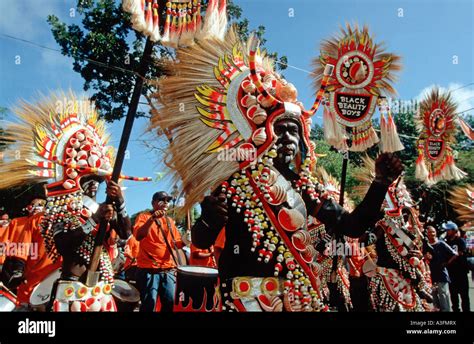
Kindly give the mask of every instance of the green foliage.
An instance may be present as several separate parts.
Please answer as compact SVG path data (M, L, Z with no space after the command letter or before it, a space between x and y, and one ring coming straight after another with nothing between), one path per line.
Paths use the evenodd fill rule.
M49 15L47 19L54 37L60 47L63 55L73 58L73 70L79 73L84 80L83 90L94 90L92 98L95 102L101 116L110 122L123 118L126 114L134 83L135 75L133 71L137 70L143 53L145 36L133 30L130 23L130 15L122 10L121 1L111 0L92 1L86 0L77 0L78 12L82 17L82 25L71 24L67 25L54 15ZM228 8L230 21L236 23L239 32L244 38L248 36L250 32L248 19L241 19L242 9L238 6L230 2ZM149 80L158 78L165 73L158 63L152 63L145 77ZM153 55L154 59L173 56L173 51L155 43ZM146 97L156 90L152 83L145 83L141 94ZM285 69L287 60L285 56L278 58L277 53L272 53L275 60L283 64L276 64L281 70ZM256 32L260 39L265 42L263 37L265 30L264 26L259 26ZM149 116L142 111L137 111L137 117Z
M74 58L73 70L81 74L84 81L84 90L91 89L95 91L92 97L103 118L110 122L125 117L134 84L135 76L133 71L137 70L143 53L145 39L143 35L134 32L130 25L130 16L122 11L120 1L109 0L93 1L84 1L78 0L78 11L82 16L82 26L74 24L67 25L54 15L49 15L47 21L50 25L54 38L61 48L62 54ZM163 71L157 65L152 64L145 78L156 78L162 75ZM170 54L162 46L155 46L154 53L158 55ZM149 94L153 87L145 83L142 91L143 95ZM136 116L145 116L143 112L138 111ZM131 39L132 33L136 38Z
M340 181L341 180L342 172L343 154L337 151L324 141L324 136L322 127L318 125L315 125L311 134L311 139L316 142L316 154L324 155L326 156L318 158L317 165L318 167L322 167L330 174ZM353 177L353 172L357 165L351 161L351 157L355 154L350 152L349 157L349 161L347 169L346 184L346 191L351 190L353 186L357 185L357 181Z

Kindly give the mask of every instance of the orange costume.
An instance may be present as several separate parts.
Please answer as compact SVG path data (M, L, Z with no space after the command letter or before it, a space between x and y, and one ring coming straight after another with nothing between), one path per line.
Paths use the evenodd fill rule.
M7 256L14 258L18 258L24 261L26 261L28 257L28 248L23 244L20 251L17 243L23 242L21 238L25 229L25 227L30 219L30 216L25 216L13 219L7 227L0 229L0 242L4 243L3 250L0 255L0 265L4 264L5 260Z
M124 252L126 260L125 261L124 270L126 270L137 265L137 258L139 250L140 244L136 239L135 236L131 235L127 241L126 245L125 246Z
M191 245L190 265L201 266L205 266L215 268L217 267L216 260L214 254L214 247L212 246L208 249L200 249L196 247L193 245ZM211 255L207 257L199 257L200 252L201 253L207 254L211 253Z
M61 258L54 262L49 258L44 244L44 240L41 234L41 229L39 225L42 219L42 214L37 214L30 218L28 224L24 229L21 238L21 242L30 244L31 245L38 245L37 250L31 252L37 252L37 254L27 256L24 274L25 281L18 286L17 298L19 304L29 302L30 296L34 288L45 278L54 271L60 268L62 263Z
M9 240L9 225L5 226L1 226L0 229L0 244L6 244ZM2 249L2 252L0 252L0 265L4 265L3 264L5 260L5 251L4 253ZM2 247L5 248L5 247L6 246Z
M28 216L20 217L12 220L9 226L7 239L11 243L17 244L20 243L24 243L23 238L25 232L32 217ZM28 250L22 249L23 250L16 249L9 251L13 253L8 255L8 256L17 258L21 259L25 261L28 259Z

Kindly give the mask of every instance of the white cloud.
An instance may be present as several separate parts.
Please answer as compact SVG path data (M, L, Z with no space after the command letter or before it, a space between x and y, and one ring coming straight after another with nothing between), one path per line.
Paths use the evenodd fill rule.
M69 7L60 1L54 0L0 0L0 14L1 18L0 25L0 32L6 34L17 37L30 40L37 40L45 35L49 38L51 37L50 29L46 22L48 14L59 14L61 7ZM75 6L73 1L70 0L71 6Z
M449 83L447 87L446 86L438 85L433 84L425 88L420 92L416 98L419 101L429 94L430 91L436 86L438 86L441 92L451 91L453 100L458 104L457 108L457 112L461 112L469 109L474 108L474 85L466 86L462 84L452 82L454 83ZM464 113L461 115L464 116L469 113L474 113L474 109Z

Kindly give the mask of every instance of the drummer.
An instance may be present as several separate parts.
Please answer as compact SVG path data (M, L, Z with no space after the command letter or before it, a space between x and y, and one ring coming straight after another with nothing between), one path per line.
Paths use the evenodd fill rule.
M185 245L172 219L166 215L172 197L166 191L159 191L154 194L152 198L153 211L145 211L137 216L133 230L133 234L140 244L137 259L137 275L136 273L137 284L141 297L141 304L140 311L144 311L151 312L155 310L158 297L161 304L161 312L171 312L173 308L176 283L175 270L178 263L177 258L173 251L181 248Z

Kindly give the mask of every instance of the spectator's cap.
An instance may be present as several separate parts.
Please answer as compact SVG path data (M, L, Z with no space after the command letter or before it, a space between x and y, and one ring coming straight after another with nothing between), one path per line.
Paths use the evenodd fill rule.
M453 222L452 221L448 221L448 222L442 224L442 226L441 226L444 231L456 230L456 231L458 230L458 226Z
M153 195L152 200L153 202L158 201L160 201L167 200L168 202L172 200L174 198L168 194L168 193L164 191L160 191L158 192L157 192Z

